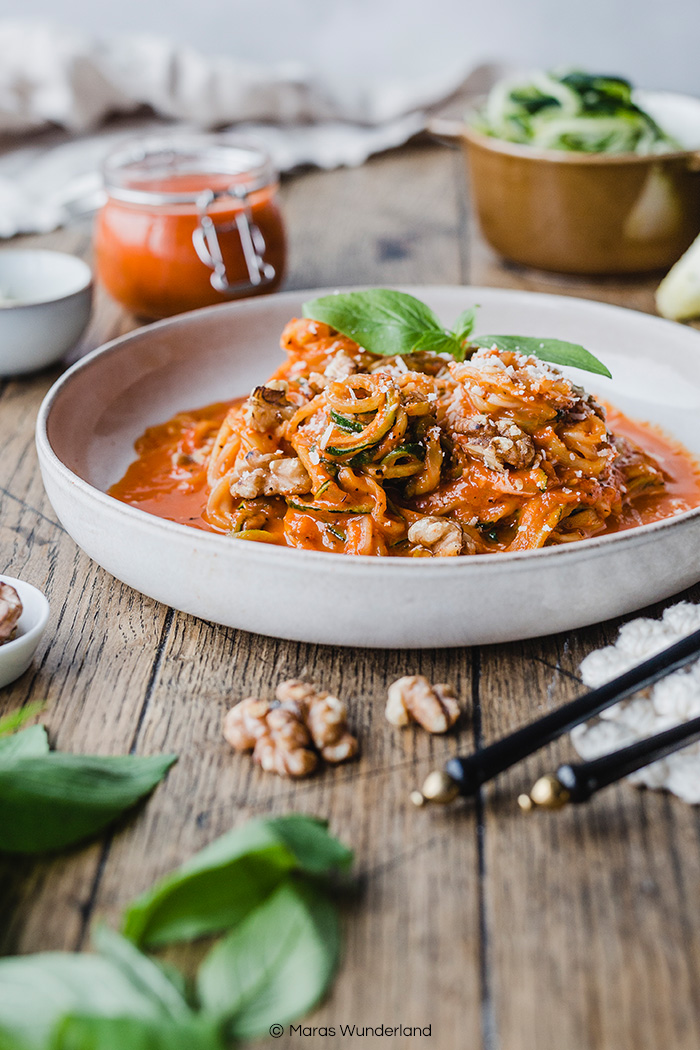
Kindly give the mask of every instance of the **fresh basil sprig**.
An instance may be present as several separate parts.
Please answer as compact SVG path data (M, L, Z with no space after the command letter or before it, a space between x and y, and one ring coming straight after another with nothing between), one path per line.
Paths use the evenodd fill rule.
M172 1007L163 1005L162 997L141 980L136 980L131 969L101 952L94 954L58 952L45 953L0 959L0 1030L12 1036L23 1046L38 1050L54 1045L50 1040L64 1018L81 1015L95 1017L130 1017L138 1021L157 1023L183 1019L191 1013L184 999L175 1019ZM154 962L141 955L140 968L161 972ZM172 992L175 996L178 992L173 985Z
M282 883L263 906L252 912L246 920L220 941L204 959L197 976L197 994L203 1009L220 1022L228 1036L235 1039L255 1038L269 1029L270 1023L283 1023L306 1013L316 1005L333 978L340 956L340 934L337 909L329 899L307 884L289 880Z
M497 346L500 351L518 351L527 355L531 355L554 364L574 367L611 378L611 374L607 367L581 345L561 340L509 335L486 335L476 337L471 340L471 346L477 348Z
M17 732L24 725L43 710L45 705L43 701L38 701L27 704L23 707L11 712L0 718L0 738L4 737Z
M193 994L186 998L183 976L158 964L126 938L102 926L93 937L97 954L47 953L0 960L0 1050L162 1050L226 1050L234 1040L253 1038L268 1032L271 1024L285 1024L314 1007L324 996L337 970L341 941L337 910L328 877L350 865L353 853L329 834L325 822L298 813L283 817L251 822L212 843L128 909L123 926L133 934L162 941L189 938L217 929L225 933L204 958L196 976ZM260 878L265 891L262 895L256 881ZM227 896L235 903L226 908Z
M235 926L269 898L274 891L290 874L298 872L308 876L323 877L334 871L347 869L352 859L352 852L329 834L324 823L302 815L292 814L285 817L251 822L221 837L137 899L125 912L123 933L137 944L153 947L196 938Z
M452 330L446 328L428 306L409 294L387 289L331 294L303 304L303 317L326 323L370 352L384 356L404 355L419 351L450 354L458 361L464 361L476 348L495 346L503 351L516 349L552 363L570 366L610 377L611 373L604 364L580 345L556 339L506 335L471 336L475 323L476 307L467 308L457 319Z
M176 756L81 756L50 751L48 737L43 726L37 725L9 736L0 737L0 852L29 854L62 849L81 841L98 832L152 791L176 760Z

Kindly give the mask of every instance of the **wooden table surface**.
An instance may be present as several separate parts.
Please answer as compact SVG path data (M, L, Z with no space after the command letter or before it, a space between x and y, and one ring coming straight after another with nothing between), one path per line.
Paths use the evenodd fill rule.
M0 864L0 952L86 948L95 916L115 922L126 901L219 835L252 816L300 810L329 818L332 830L355 849L361 893L345 912L345 959L332 993L308 1024L432 1025L430 1038L271 1039L270 1047L433 1047L443 1050L697 1050L700 1038L700 812L668 795L617 785L586 806L522 816L514 798L541 771L572 755L567 739L505 776L474 804L417 811L408 802L409 791L448 756L488 741L579 692L578 664L588 651L614 640L620 621L533 641L469 649L403 652L314 647L223 628L166 608L115 581L80 551L60 526L42 488L33 443L33 425L40 401L60 370L0 384L2 570L40 586L52 602L51 624L31 670L0 694L0 714L36 699L47 701L42 719L58 749L105 754L177 752L181 759L145 807L115 833L82 849L51 859ZM376 158L359 169L296 175L282 186L292 250L287 288L362 284L482 284L589 297L652 312L655 278L590 281L538 273L499 261L483 243L470 215L461 157L446 147L425 142ZM280 677L309 676L346 699L362 746L359 761L297 783L262 774L246 757L234 756L221 738L222 715L232 703L250 694L270 695ZM390 728L382 716L387 683L407 672L454 684L467 709L459 731L444 738ZM135 321L100 295L82 351L137 326ZM86 222L50 235L11 242L63 249L89 258L90 228Z

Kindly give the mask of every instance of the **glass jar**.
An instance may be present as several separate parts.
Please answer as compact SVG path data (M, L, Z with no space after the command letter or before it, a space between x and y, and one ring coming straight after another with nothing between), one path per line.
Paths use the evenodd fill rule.
M230 136L193 135L139 140L124 146L109 155L103 169L107 201L96 218L95 237L96 271L106 289L120 303L139 317L153 319L250 295L275 291L283 280L286 258L286 242L283 222L277 199L279 181L267 154L257 146Z

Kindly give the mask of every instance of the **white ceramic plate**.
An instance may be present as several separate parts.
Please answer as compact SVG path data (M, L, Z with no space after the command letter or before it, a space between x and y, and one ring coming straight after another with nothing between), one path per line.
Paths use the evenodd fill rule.
M139 330L99 349L66 372L47 395L37 423L37 446L45 486L56 513L78 545L116 578L173 607L221 624L288 639L339 645L412 648L490 643L542 635L607 619L676 593L700 579L700 509L622 533L537 551L447 559L382 559L336 555L233 540L163 520L109 498L103 491L122 476L133 457L133 443L148 425L165 420L178 411L247 393L280 364L279 336L284 325L316 291L282 294L198 311ZM570 298L486 288L422 287L406 289L429 303L448 324L470 303L481 303L478 331L557 337L579 342L604 360L614 374L614 380L578 373L575 378L634 418L657 422L700 457L700 336L696 331L633 311Z

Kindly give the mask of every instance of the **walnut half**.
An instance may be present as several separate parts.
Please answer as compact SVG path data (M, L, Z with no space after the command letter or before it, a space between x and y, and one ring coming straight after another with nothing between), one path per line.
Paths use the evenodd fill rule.
M278 684L277 699L273 702L253 697L241 701L228 712L224 720L223 735L235 751L253 751L253 759L263 770L283 776L300 777L308 775L318 767L319 756L329 763L338 764L355 756L358 750L357 739L348 731L346 706L342 701L299 680L292 680Z
M464 535L460 524L442 517L432 516L426 516L417 520L409 527L408 534L409 541L429 551L433 556L442 557L458 556L461 552L465 541Z
M23 610L23 605L15 588L5 583L0 583L0 644L12 639Z
M250 499L265 495L296 495L308 493L312 486L311 480L301 461L297 457L287 456L280 452L272 453L261 453L256 450L250 450L234 468L230 488L232 495Z
M389 687L385 714L388 721L394 726L405 726L415 721L429 732L436 734L444 733L456 723L460 715L460 709L453 690L450 686L444 683L433 685L422 675L402 677Z
M356 738L348 731L346 705L340 700L324 691L318 691L312 686L300 680L294 679L279 684L276 691L277 698L284 704L292 701L298 703L316 748L327 762L335 764L348 760L356 755L358 747Z

